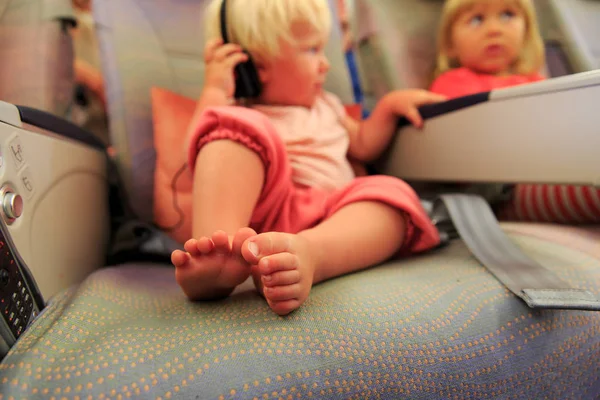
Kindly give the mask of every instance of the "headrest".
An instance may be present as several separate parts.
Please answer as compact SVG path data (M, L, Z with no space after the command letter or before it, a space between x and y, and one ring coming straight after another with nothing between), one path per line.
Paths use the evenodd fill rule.
M66 27L75 23L71 0L9 0L0 2L0 60L4 60L0 68L0 99L14 104L28 106L48 112L66 118L73 98L74 79L72 39Z
M191 98L198 98L201 91L204 68L203 64L204 32L202 25L203 11L209 0L180 0L158 1L136 0L103 0L94 2L93 10L99 42L102 67L105 81L111 140L117 152L118 161L132 207L139 217L147 221L152 221L152 205L155 153L153 146L153 134L151 100L150 95L152 87L161 87ZM335 13L335 0L329 0L335 19L331 36L326 52L332 65L325 87L340 96L343 101L352 101L352 89L342 49L340 32Z

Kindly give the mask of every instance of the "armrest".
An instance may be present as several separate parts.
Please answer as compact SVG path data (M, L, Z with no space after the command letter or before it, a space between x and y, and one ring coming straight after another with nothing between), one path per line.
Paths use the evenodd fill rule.
M600 165L598 161L600 114L596 108L600 94L600 70L551 79L546 81L456 99L443 103L420 108L426 122L423 130L419 131L404 121L399 121L399 131L389 148L375 164L376 171L414 181L510 183L535 183L600 185Z
M480 93L453 99L440 103L426 105L419 108L419 111L424 121L434 118L438 116L461 110L468 107L471 107L489 100L489 96L491 92L483 92ZM398 120L398 129L400 129L411 124L406 118L403 117Z
M2 160L1 171L3 178L2 188L21 198L18 212L4 206L3 218L11 240L33 275L44 298L49 298L65 288L80 281L91 272L104 265L112 221L110 214L113 208L110 192L117 178L111 169L111 161L101 142L90 133L55 115L29 107L18 107L12 104L0 101L0 140L2 144Z
M103 142L91 133L66 120L44 111L24 106L16 106L21 122L27 124L52 132L59 135L87 145L96 149L105 150L106 148Z

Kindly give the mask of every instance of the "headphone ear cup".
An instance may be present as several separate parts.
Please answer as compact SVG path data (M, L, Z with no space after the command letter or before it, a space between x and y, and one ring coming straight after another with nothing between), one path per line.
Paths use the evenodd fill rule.
M259 96L262 90L262 86L257 69L249 54L246 52L249 57L247 61L239 64L235 67L235 89L234 98L254 98Z

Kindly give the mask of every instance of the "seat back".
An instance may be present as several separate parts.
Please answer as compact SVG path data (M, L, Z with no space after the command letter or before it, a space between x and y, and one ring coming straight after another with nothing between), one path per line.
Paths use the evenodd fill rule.
M570 65L572 72L579 72L600 69L600 17L600 2L596 0L537 0L536 6L541 14L542 27L547 43L562 52Z
M25 105L63 117L67 116L73 97L74 80L73 63L73 47L69 29L75 22L71 0L0 0L0 58L3 62L0 68L0 100L19 105Z
M107 99L111 141L117 151L117 159L131 206L138 217L151 222L153 206L152 201L155 164L151 102L151 87L156 86L196 99L201 92L204 69L203 63L204 31L201 23L204 7L208 4L208 0L181 0L159 1L129 0L103 0L94 3L94 11ZM351 84L345 64L338 24L334 23L331 37L326 50L332 66L325 87L338 95L346 102L352 102ZM334 10L335 1L331 0L330 4Z
M436 38L443 4L443 0L353 0L353 28L357 43L357 51L361 76L366 96L374 100L391 90L412 87L427 88L431 82L436 58ZM600 2L592 0L534 0L542 34L546 47L547 63L546 67L548 76L557 76L600 68L600 45L597 39L600 35L600 25L596 24L600 17Z

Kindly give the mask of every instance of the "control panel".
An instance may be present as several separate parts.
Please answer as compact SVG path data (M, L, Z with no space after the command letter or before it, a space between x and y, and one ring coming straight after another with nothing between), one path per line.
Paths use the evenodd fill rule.
M0 316L0 359L4 357L21 336L26 334L28 328L44 306L44 299L50 299L63 290L81 282L92 272L104 265L110 234L107 155L104 144L89 133L66 121L51 114L25 106L17 106L0 101Z
M2 316L0 320L0 359L1 359L39 313L43 305L41 297L29 270L18 254L10 238L7 234L5 223L0 221L0 312Z

